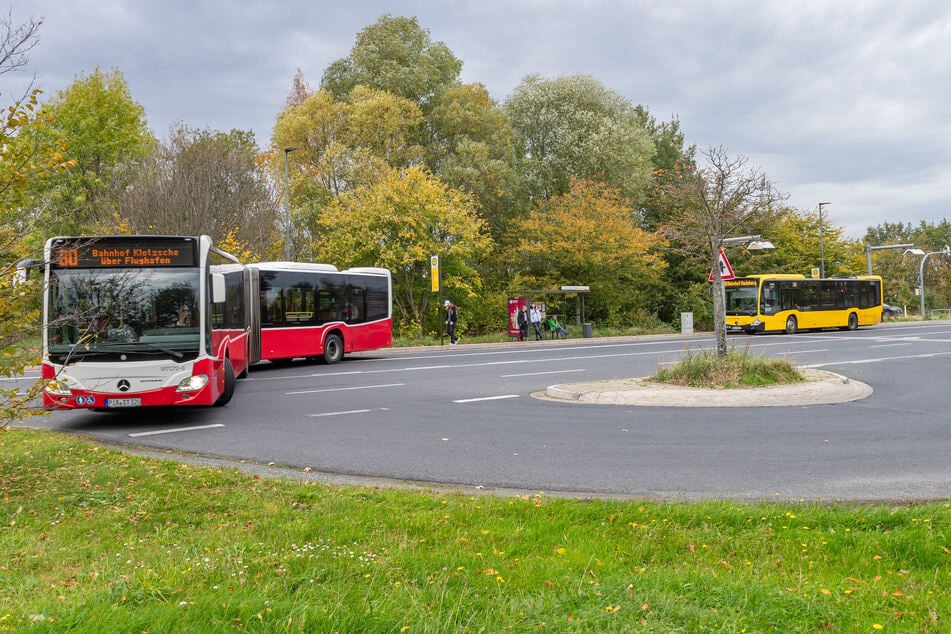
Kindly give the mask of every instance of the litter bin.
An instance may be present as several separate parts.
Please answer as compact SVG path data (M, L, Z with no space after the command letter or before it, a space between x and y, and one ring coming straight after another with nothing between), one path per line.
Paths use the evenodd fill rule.
M585 322L583 325L583 338L592 338L592 324L589 322Z

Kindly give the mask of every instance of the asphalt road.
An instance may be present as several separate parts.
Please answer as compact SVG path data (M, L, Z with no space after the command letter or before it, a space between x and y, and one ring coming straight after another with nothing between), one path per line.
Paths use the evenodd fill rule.
M51 417L28 419L27 425L60 430L159 452L187 452L193 459L342 482L399 483L488 491L518 491L580 496L665 499L818 500L922 500L951 498L951 397L947 372L951 348L951 321L884 324L851 332L826 331L783 335L730 335L729 344L756 354L786 357L801 365L832 371L869 384L875 392L861 401L828 405L739 408L692 408L585 405L534 398L549 385L650 375L663 363L676 361L685 351L713 348L711 334L555 341L388 350L353 355L333 366L298 364L280 368L262 364L238 384L234 400L225 408L52 413Z

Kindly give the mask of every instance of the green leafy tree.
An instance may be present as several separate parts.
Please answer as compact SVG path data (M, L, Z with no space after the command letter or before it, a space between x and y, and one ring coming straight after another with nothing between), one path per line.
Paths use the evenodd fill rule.
M394 300L403 327L421 338L431 295L430 257L436 255L440 256L443 287L459 305L478 297L482 281L473 263L493 246L469 196L446 186L421 168L415 167L400 171L392 171L377 183L345 193L328 204L318 223L320 243L315 247L319 258L342 267L357 266L380 266L392 270L394 286Z
M637 110L623 97L588 75L569 75L547 80L538 75L528 75L503 105L515 134L517 150L517 166L524 180L528 195L535 200L543 200L568 191L572 178L592 178L603 181L619 189L624 197L635 201L642 197L650 180L654 145Z
M58 172L35 180L31 189L34 199L55 215L55 232L67 234L95 231L111 224L114 212L115 195L129 184L122 177L130 173L129 165L143 161L153 149L155 140L147 126L144 109L134 101L122 74L117 70L106 73L98 68L90 74L81 76L43 105L43 114L51 116L51 124L36 133L42 136L34 141L49 146L61 138L67 145L66 156L75 162L75 167L65 172Z
M924 275L925 319L929 316L929 308L951 308L951 258L943 253L946 245L951 245L951 224L946 219L936 223L921 222L917 225L910 223L885 223L867 228L865 239L866 244L876 246L895 244L912 244L929 256L898 250L883 250L874 252L872 256L873 272L882 276L886 302L906 307L910 314L920 312L922 277ZM863 256L863 269L867 269L867 256Z
M591 289L589 306L593 316L611 322L628 324L642 316L656 313L665 263L659 251L664 242L662 238L639 227L628 204L617 189L596 181L578 180L572 182L570 191L543 202L518 225L517 257L525 273L521 282L552 288L564 285L588 285Z
M479 212L485 220L494 240L501 241L518 210L516 173L514 167L515 156L512 130L505 115L481 84L466 84L453 87L444 92L426 119L429 132L425 146L425 162L429 169L443 181L472 195L479 204Z
M444 43L432 41L428 30L421 28L416 18L401 17L384 14L375 23L364 28L359 34L349 56L335 61L327 68L321 81L321 89L326 90L338 100L348 100L356 86L366 86L412 101L426 110L444 90L457 82L462 64Z
M785 198L758 169L750 168L745 157L731 157L723 147L711 147L702 153L707 162L705 167L687 165L670 172L662 184L663 192L671 208L679 210L663 230L683 253L707 260L706 270L714 272L713 288L714 324L718 356L725 357L727 353L723 286L719 264L719 250L726 238L740 235L757 222L762 223L775 216L775 205Z

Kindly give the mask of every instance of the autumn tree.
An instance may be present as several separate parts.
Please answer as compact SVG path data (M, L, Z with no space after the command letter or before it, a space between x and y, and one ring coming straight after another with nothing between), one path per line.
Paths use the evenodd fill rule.
M640 315L656 312L665 264L660 252L664 241L656 234L647 232L639 227L629 203L623 199L618 189L594 180L572 180L569 191L543 202L517 225L520 238L515 252L524 272L523 282L550 288L557 288L562 285L587 285L591 287L590 308L601 318L614 323L631 323Z
M313 245L317 233L316 226L325 207L333 198L355 189L370 187L384 177L393 169L419 163L421 151L413 142L421 115L417 105L407 100L382 91L361 86L355 88L350 101L336 101L328 91L319 91L310 95L301 103L282 112L274 129L270 167L278 182L284 182L284 148L295 148L288 158L294 252L299 258L310 259L315 257Z
M55 215L55 232L66 234L94 231L110 225L113 215L116 192L123 190L128 183L122 181L121 176L129 173L128 166L144 160L154 148L155 140L147 126L144 109L134 101L122 74L117 69L107 73L98 68L90 74L81 76L43 105L43 114L51 116L51 124L45 127L37 141L48 145L60 138L66 142L66 157L75 161L75 167L64 173L57 173L35 180L31 189L36 202L45 206Z
M595 178L618 188L624 197L635 200L643 195L651 175L654 146L644 127L642 118L628 100L588 75L570 75L548 80L538 75L528 75L503 105L515 134L517 153L517 166L524 180L528 195L535 200L545 199L567 192L572 178Z
M708 269L714 272L713 288L714 322L718 356L727 356L723 285L719 263L719 251L726 238L747 234L748 228L758 222L763 222L774 216L776 204L785 198L759 170L748 166L748 160L743 156L732 157L721 147L710 147L701 153L708 163L704 166L684 165L669 173L662 185L664 195L672 208L677 210L663 229L671 241L679 245L683 253L706 259Z
M37 276L20 281L14 274L18 262L39 256L38 248L42 241L47 219L42 208L31 205L30 184L39 178L61 172L73 164L63 156L64 142L47 133L52 122L49 116L38 114L40 90L30 86L23 95L15 95L5 103L0 120L0 205L0 352L0 376L10 377L22 373L27 365L38 362L39 352L28 343L35 339L39 326L39 307L37 299L42 283ZM31 19L21 23L14 22L12 12L0 20L0 75L18 70L28 62L28 52L34 48L42 21ZM34 413L31 404L43 384L39 382L22 392L15 387L0 387L0 430L6 424Z
M257 149L252 132L236 130L226 133L204 129L193 129L181 125L171 131L169 140L159 145L155 152L136 166L127 186L119 195L116 204L117 220L125 231L144 234L209 234L217 243L229 240L233 248L257 258L276 252L280 234L279 204L264 171L256 161Z
M318 223L320 241L316 252L321 261L333 262L339 267L362 266L381 266L389 269L393 274L394 300L403 327L421 338L431 294L430 256L439 255L445 291L451 294L456 303L462 305L470 298L477 297L482 282L474 263L481 255L491 249L491 240L486 234L484 224L474 211L471 197L444 185L421 168L415 167L399 171L393 170L377 183L346 192L328 204Z

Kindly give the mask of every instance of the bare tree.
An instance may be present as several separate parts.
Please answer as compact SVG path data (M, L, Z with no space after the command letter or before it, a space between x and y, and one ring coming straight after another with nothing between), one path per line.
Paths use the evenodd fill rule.
M173 131L169 141L160 145L153 156L141 165L128 167L134 171L131 183L119 197L118 217L131 231L139 233L163 233L208 234L218 242L228 240L251 256L262 257L277 240L279 206L265 174L257 162L256 147L250 133L235 130L225 133L181 127Z
M29 62L29 52L39 43L38 32L44 20L31 18L22 24L16 24L12 18L12 8L5 17L0 17L0 74L4 74L21 68Z
M714 325L718 357L727 355L724 290L719 263L719 251L725 239L763 222L774 214L774 205L787 197L775 189L770 181L757 169L749 167L747 158L742 156L731 157L721 145L701 152L707 163L705 167L694 165L683 165L671 171L661 187L672 208L677 210L665 230L671 241L681 243L689 255L708 258L713 275Z

